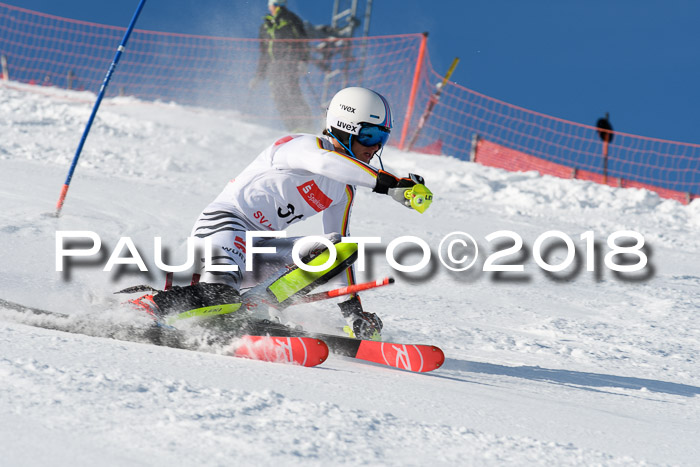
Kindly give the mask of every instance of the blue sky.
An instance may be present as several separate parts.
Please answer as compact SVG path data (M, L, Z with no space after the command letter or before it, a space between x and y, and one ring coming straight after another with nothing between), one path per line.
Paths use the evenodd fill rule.
M591 125L607 111L616 131L700 144L700 29L697 25L700 17L700 2L691 0L443 0L375 0L369 35L429 32L429 52L435 70L444 73L455 56L461 60L452 80L470 89L513 104L560 118ZM255 37L261 18L266 12L266 0L148 0L136 28L173 32L236 37ZM126 27L139 0L106 1L102 0L1 0L6 3L65 17ZM314 24L329 24L333 2L329 0L289 0L289 8Z

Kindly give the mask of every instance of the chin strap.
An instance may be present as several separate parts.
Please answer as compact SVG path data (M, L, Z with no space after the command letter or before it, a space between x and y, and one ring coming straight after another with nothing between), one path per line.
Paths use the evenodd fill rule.
M381 170L384 170L383 162L381 156L382 151L383 153L383 147L380 147L379 151L378 151L373 155L377 157L380 163L380 166Z

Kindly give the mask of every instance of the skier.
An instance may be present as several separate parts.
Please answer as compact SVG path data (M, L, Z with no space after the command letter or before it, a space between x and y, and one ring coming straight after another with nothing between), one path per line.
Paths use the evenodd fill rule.
M387 194L405 206L412 207L405 193L424 181L421 176L412 175L407 178L400 178L368 164L376 154L378 158L390 135L393 123L389 105L385 98L376 92L362 87L350 87L337 92L327 108L326 127L321 137L309 134L292 134L279 139L267 148L246 168L204 209L195 223L191 235L200 241L211 241L211 263L216 266L237 266L237 271L203 271L200 283L194 286L178 287L136 300L137 304L158 315L212 305L237 302L244 279L260 281L253 273L246 273L245 238L248 231L283 231L289 226L323 212L323 225L325 236L336 248L342 245L353 247L338 254L342 261L314 275L312 281L286 287L298 287L287 294L302 293L344 271L344 279L347 284L356 283L352 263L356 259L357 245L340 243L341 236L349 236L349 220L357 186L369 187L376 193ZM347 323L350 337L378 339L382 328L382 321L376 314L364 311L359 296L354 296L338 304ZM292 263L292 248L302 237L292 238L257 238L254 247L276 247L276 255L263 254L256 256L269 267L263 269L263 276L282 265ZM310 244L300 256L306 262L327 247ZM252 269L257 273L260 265Z

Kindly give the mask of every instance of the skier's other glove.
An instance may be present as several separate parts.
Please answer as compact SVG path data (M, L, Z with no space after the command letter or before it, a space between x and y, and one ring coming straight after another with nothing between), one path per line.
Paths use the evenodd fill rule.
M376 314L363 311L362 306L358 298L354 297L349 300L338 304L342 314L348 324L344 329L350 336L358 339L381 340L381 332L383 325L382 321Z
M377 181L373 191L378 193L387 194L400 203L409 208L414 209L421 213L429 207L432 202L432 193L424 184L424 180L422 176L410 173L408 178L399 178L387 172L380 170L377 176Z

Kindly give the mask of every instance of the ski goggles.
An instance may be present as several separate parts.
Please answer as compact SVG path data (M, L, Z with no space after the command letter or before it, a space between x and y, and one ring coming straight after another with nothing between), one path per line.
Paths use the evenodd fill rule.
M382 126L378 126L364 123L361 126L359 133L354 136L355 140L364 146L369 147L374 146L378 144L382 147L384 147L390 136L390 129Z

